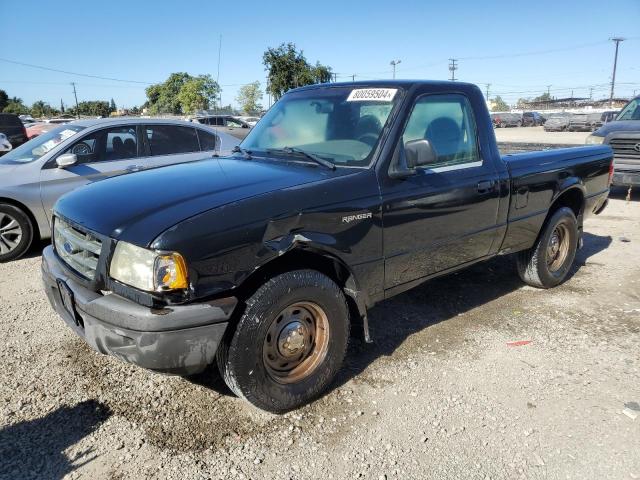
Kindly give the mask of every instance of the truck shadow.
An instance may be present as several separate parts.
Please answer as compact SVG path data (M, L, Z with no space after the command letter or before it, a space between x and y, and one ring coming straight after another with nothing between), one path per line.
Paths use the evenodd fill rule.
M109 408L96 400L88 400L73 406L63 406L37 419L25 421L0 429L0 472L7 476L2 478L23 479L58 479L96 458L91 449L79 452L70 459L63 451L75 444L93 431L111 415Z
M373 362L382 357L389 357L413 335L440 323L470 311L475 308L484 305L519 289L524 286L517 273L514 258L510 256L496 258L449 275L431 280L409 291L378 304L370 311L369 322L374 344L365 344L358 324L353 326L351 342L344 365L333 387L337 388L361 373ZM590 257L607 248L611 243L611 237L584 233L584 247L577 253L575 262L567 281L582 268ZM464 331L438 338L438 343L425 345L430 350L447 348L449 343L464 342ZM408 345L409 349L423 348L423 340ZM476 319L484 324L489 324L492 320L487 317Z

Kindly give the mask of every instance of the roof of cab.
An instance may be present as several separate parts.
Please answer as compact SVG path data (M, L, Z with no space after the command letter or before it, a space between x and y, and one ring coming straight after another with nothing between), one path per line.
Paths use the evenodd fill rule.
M388 87L410 88L419 85L443 87L452 86L467 88L479 88L473 83L433 80L397 80L377 80L365 81L347 82L325 83L314 84L300 87L288 91L290 92L321 88L349 87L352 88L366 88L377 87L381 88Z

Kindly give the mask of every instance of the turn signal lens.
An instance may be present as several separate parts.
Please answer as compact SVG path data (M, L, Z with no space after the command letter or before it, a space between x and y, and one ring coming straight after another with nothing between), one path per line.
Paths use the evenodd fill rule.
M155 273L154 285L156 290L167 290L188 289L188 278L186 264L182 256L177 253L170 253L172 254L160 255L155 259L154 273Z

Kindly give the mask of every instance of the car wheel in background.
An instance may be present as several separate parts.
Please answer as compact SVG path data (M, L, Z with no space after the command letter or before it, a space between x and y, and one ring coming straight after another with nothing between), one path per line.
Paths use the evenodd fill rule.
M16 259L23 255L29 248L32 242L34 229L28 216L21 209L9 204L0 204L0 262L4 262Z
M218 349L217 362L220 373L231 390L257 407L270 412L281 413L301 406L316 398L326 390L340 368L346 352L349 334L349 313L343 292L330 278L315 270L299 270L284 273L273 278L260 287L246 302L246 307L233 332L227 336Z
M576 218L573 211L565 206L555 212L547 221L541 234L532 248L519 253L517 257L517 266L519 275L525 283L538 288L552 288L563 282L569 272L575 258L578 242L578 227Z

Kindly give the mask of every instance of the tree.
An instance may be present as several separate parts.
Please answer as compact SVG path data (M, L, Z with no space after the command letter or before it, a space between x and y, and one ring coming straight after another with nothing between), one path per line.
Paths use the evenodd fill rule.
M544 92L542 95L538 96L533 99L534 102L541 102L550 101L553 99L549 92Z
M40 100L33 103L31 109L31 115L36 118L41 117L48 117L53 116L59 113L47 103L41 100Z
M499 96L496 96L493 101L492 111L502 112L506 111L510 109L509 105Z
M6 91L0 89L0 112L1 112L7 107L9 98L6 92Z
M101 117L108 117L110 113L110 107L109 102L105 101L84 101L79 103L77 109L74 107L68 110L72 115L79 115Z
M249 115L253 115L262 110L262 106L259 102L264 97L260 89L260 83L256 81L249 84L242 86L239 91L236 100L240 106L242 111Z
M113 112L117 111L117 107L113 98L111 98L109 106L111 112Z
M20 98L16 97L8 98L7 105L1 110L5 113L12 113L17 115L29 113L28 109Z
M65 109L62 99L60 101L60 111L61 113L65 113Z
M151 114L167 113L174 114L190 113L200 109L207 109L214 105L220 91L218 84L208 75L202 75L194 77L185 72L179 72L171 74L165 82L152 85L146 89L147 101L143 107L148 108Z
M263 63L268 73L268 83L267 90L277 99L281 97L287 91L292 88L317 83L328 82L331 77L331 67L321 65L318 61L314 67L308 63L302 51L297 51L294 43L283 43L277 48L270 48L265 51L263 55Z

